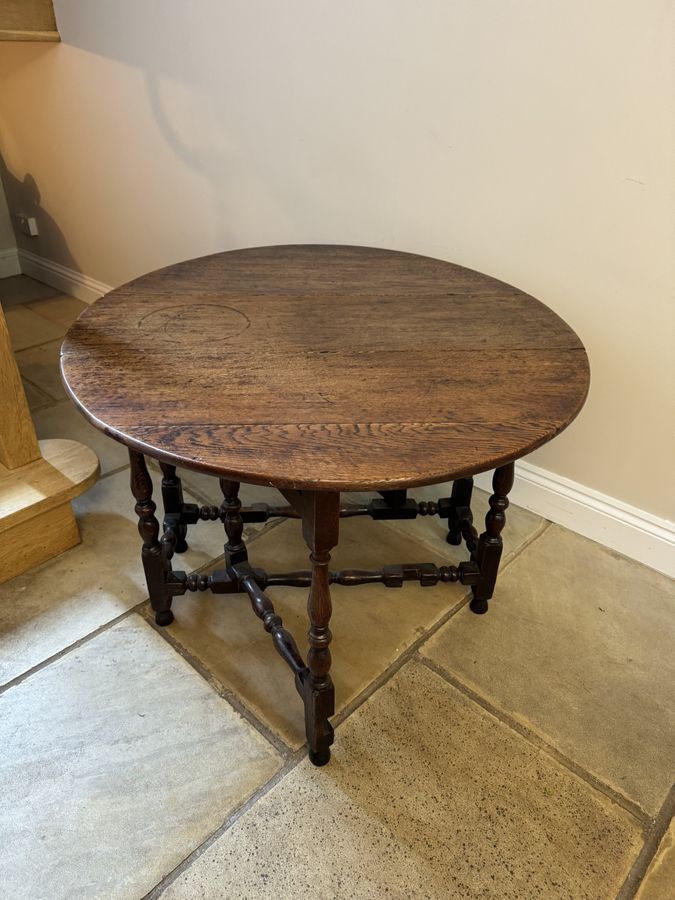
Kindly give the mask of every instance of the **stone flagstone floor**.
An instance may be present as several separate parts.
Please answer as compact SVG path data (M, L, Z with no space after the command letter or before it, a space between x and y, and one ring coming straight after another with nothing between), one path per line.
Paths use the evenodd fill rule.
M70 898L439 898L631 898L662 900L675 897L675 833L669 824L675 807L675 590L668 578L514 506L509 511L501 578L488 616L472 616L462 586L334 588L333 671L337 691L336 738L332 763L318 770L305 759L301 706L287 671L244 599L191 594L175 600L176 623L156 629L146 599L125 449L88 426L66 399L57 372L59 341L84 304L23 276L0 280L0 293L39 437L72 437L92 446L102 460L102 480L75 503L83 543L64 555L0 587L0 896L18 900ZM461 558L445 541L442 523L431 518L397 524L345 519L334 563L367 568L402 560L446 562ZM297 521L246 529L253 564L277 570L307 566ZM190 549L177 565L208 572L222 555L223 531L217 523L198 523L188 536ZM304 590L277 588L270 591L286 625L302 640L306 630ZM217 480L183 472L187 499L218 503ZM447 485L412 492L419 499L444 496ZM273 496L273 492L243 488L245 503ZM477 491L477 518L485 512L487 496Z

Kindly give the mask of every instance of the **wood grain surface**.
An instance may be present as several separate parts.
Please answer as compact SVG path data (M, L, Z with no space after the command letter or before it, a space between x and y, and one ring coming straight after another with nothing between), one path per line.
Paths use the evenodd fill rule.
M75 403L92 423L126 445L167 462L247 482L297 489L332 490L394 489L443 481L490 469L522 456L554 437L574 419L584 403L589 383L589 364L581 340L552 310L522 291L482 274L443 261L389 250L342 246L300 245L256 248L218 254L170 266L119 287L84 311L64 340L61 362L64 382Z
M40 458L40 452L34 427L17 364L14 355L4 314L0 306L0 465L8 469L15 469Z

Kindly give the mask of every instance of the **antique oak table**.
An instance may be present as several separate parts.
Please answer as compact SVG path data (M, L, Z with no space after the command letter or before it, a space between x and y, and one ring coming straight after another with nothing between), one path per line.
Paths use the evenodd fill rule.
M515 460L554 437L574 419L585 401L589 382L588 360L579 338L555 313L534 298L498 280L446 262L405 253L359 247L299 245L246 249L192 260L151 273L114 290L84 311L64 340L61 363L64 382L74 402L91 423L128 447L149 597L158 625L170 625L172 599L189 591L211 590L215 594L244 593L292 672L304 706L310 760L320 766L328 761L333 735L334 690L330 675L330 584L359 585L378 582L394 588L411 579L425 586L455 582L472 586L471 610L484 614L494 590ZM376 571L329 571L330 550L337 545L340 516L368 515L374 519L413 519L419 515L437 515L448 520L448 542L467 545L467 559L458 566L406 562ZM300 518L312 566L306 571L273 575L249 564L242 536L244 523L265 521L272 517ZM221 520L226 533L225 568L206 576L173 569L173 556L185 550L187 528L203 520ZM309 649L306 663L264 590L273 585L308 587ZM218 507L184 503L176 466L218 475L224 499ZM495 468L490 508L480 537L471 521L472 474ZM275 486L289 505L242 507L238 495L240 482ZM406 494L411 487L453 480L451 495L434 502L417 502ZM145 455L157 459L162 469L163 531L161 537ZM381 496L367 503L341 503L341 492L374 491Z

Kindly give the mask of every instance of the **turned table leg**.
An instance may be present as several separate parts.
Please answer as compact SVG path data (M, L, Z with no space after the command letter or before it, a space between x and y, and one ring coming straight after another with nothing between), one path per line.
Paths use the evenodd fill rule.
M181 480L177 475L175 466L160 462L160 467L163 474L161 487L165 515L163 525L165 531L172 529L176 539L173 550L178 553L186 552L188 548L186 540L187 526L183 524L175 524L173 518L181 515L183 504L183 496Z
M472 586L473 597L470 604L473 613L482 614L488 611L488 600L493 596L503 545L501 533L506 521L505 512L509 505L508 494L514 483L514 463L512 462L495 470L492 483L493 493L489 500L490 507L485 520L485 531L481 534L475 554L475 559L480 569L480 577L478 583Z
M159 522L155 516L156 506L152 499L153 486L143 454L129 448L131 492L136 500L135 511L139 518L138 529L143 540L142 558L151 605L155 613L155 620L158 625L169 625L174 619L171 609L172 595L167 586L166 575L166 564L159 538Z
M311 570L311 584L307 607L310 626L308 634L309 650L307 663L309 669L304 686L305 720L309 757L312 763L318 766L326 764L330 758L330 746L333 741L333 728L328 718L334 714L334 688L330 674L331 659L330 646L332 636L329 625L332 609L329 585L329 571L330 551L338 542L340 494L323 492L302 492L303 498L302 507L303 535L310 550Z
M224 496L223 509L225 514L224 521L224 527L228 540L225 546L226 565L232 566L248 560L246 547L243 538L244 523L240 513L242 504L239 498L240 483L226 479L220 478L219 483Z

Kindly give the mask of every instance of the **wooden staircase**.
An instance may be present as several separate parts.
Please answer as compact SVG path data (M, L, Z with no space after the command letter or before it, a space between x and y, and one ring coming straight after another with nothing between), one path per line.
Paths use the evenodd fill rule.
M0 41L29 41L56 42L60 40L55 18L52 0L0 0Z

